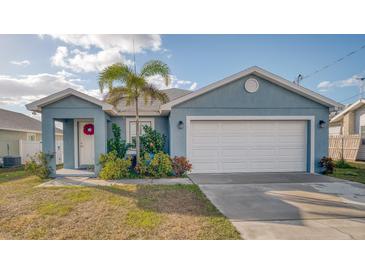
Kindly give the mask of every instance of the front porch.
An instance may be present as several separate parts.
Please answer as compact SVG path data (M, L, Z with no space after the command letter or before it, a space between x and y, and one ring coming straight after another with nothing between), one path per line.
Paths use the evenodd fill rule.
M42 148L43 152L49 155L49 166L52 171L51 177L78 176L94 177L100 172L100 165L98 161L100 155L107 152L107 129L111 119L109 115L116 115L116 112L111 105L92 97L71 89L68 89L49 96L27 105L28 110L42 112ZM55 122L61 123L63 128L64 158L64 169L56 170L56 162L55 153L56 149L55 140Z
M99 155L106 152L106 133L96 130L98 126L98 120L94 118L68 118L53 118L50 122L47 118L43 121L48 122L45 126L42 139L43 151L50 155L50 166L53 171L52 177L64 177L68 176L83 177L95 177L98 173L100 168L98 163ZM64 168L56 170L54 153L55 149L54 132L55 124L56 122L61 123L64 131L63 137L64 147L63 154L64 164ZM101 121L99 118L99 123L106 127L107 121Z

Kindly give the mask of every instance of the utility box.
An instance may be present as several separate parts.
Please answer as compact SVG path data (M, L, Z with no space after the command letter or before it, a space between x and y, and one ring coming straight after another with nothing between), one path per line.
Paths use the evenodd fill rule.
M16 167L21 166L21 157L19 156L4 156L3 159L3 167L6 168Z

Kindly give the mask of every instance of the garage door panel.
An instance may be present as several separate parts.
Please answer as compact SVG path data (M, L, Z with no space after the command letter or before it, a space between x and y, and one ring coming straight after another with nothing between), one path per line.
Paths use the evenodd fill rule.
M194 159L203 158L217 158L219 155L219 151L215 149L193 149L192 153L192 157L194 157Z
M193 172L272 172L295 171L306 171L307 141L307 123L304 121L192 121L190 128L191 130L189 138L190 148L189 156L193 166Z
M192 140L194 145L196 146L207 145L211 146L215 146L215 144L219 142L219 137L213 136L208 136L204 137L193 137Z

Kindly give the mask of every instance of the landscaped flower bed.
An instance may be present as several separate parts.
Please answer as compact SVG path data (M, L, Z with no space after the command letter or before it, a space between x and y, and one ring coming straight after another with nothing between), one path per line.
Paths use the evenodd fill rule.
M184 177L191 170L192 166L185 157L174 157L172 160L169 155L164 152L166 137L146 125L144 129L145 134L141 136L141 158L137 162L130 156L126 156L128 150L132 145L128 144L120 138L120 129L117 125L113 124L113 130L114 138L108 141L108 153L100 156L99 162L102 168L99 174L99 178L107 180L116 180L126 178L156 178L179 177Z

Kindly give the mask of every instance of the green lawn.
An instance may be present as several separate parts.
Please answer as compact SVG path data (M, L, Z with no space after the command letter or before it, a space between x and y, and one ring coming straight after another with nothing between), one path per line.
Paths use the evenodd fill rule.
M363 183L365 183L365 162L348 162L351 166L351 168L335 168L333 174L329 175L335 177L342 179L358 182Z
M27 176L26 172L24 171L24 167L18 167L16 168L0 168L0 183L3 182L5 182L11 180L23 178Z
M240 239L239 234L228 220L213 206L196 185L123 185L103 187L37 187L42 181L36 177L30 176L0 183L0 239ZM9 175L5 178L15 178L15 175Z

